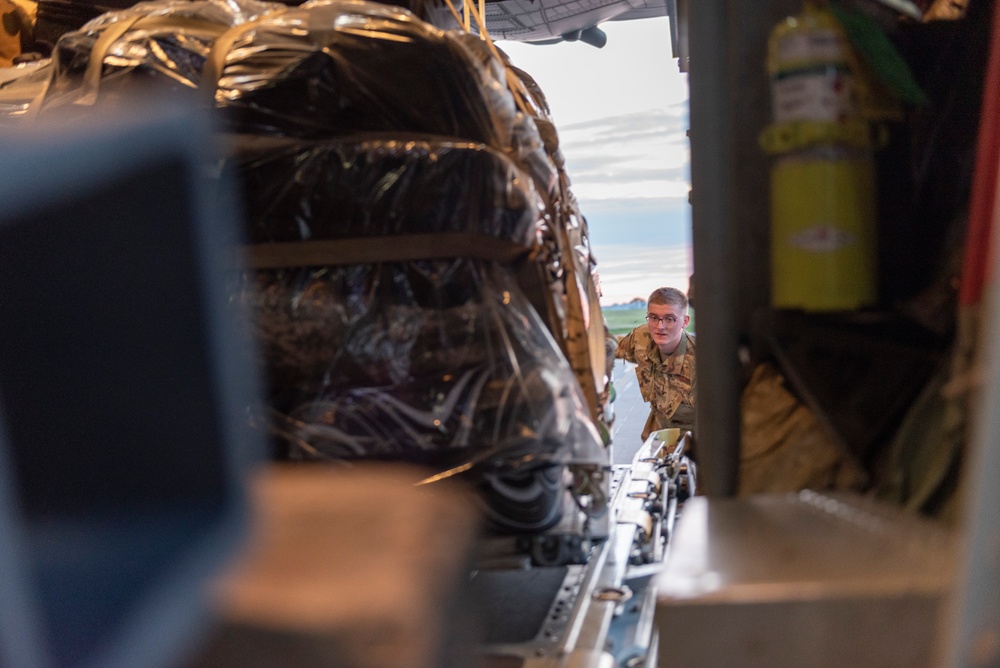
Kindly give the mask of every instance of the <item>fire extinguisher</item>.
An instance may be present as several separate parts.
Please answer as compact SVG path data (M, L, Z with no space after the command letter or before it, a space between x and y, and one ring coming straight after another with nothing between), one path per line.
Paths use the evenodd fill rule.
M771 294L773 307L820 311L854 310L876 303L876 226L875 173L871 127L861 114L857 93L858 81L847 37L831 11L808 0L801 14L787 18L773 28L768 43L768 68L771 84L773 124L760 135L761 147L774 158L770 173L771 217Z

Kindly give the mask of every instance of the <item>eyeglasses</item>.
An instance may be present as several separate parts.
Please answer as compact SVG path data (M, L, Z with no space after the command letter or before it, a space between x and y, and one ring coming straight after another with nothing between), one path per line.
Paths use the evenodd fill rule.
M646 319L651 326L655 326L660 323L662 323L671 326L678 322L678 318L672 315L667 315L662 318L652 314L647 314Z

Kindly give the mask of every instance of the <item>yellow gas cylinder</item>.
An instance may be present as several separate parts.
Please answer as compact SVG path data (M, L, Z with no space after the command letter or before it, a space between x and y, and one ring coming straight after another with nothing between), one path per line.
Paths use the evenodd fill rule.
M807 2L801 15L785 19L773 29L769 40L768 69L771 79L773 124L761 135L761 146L775 158L770 172L772 307L819 311L851 310L871 305L876 301L876 252L875 179L870 124L860 115L849 43L833 14L814 3Z

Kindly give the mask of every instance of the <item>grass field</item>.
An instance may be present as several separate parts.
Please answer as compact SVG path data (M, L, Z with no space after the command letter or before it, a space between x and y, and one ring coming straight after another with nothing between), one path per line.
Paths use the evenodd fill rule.
M613 335L619 336L627 333L637 326L644 323L646 313L645 309L606 310L602 309L602 313L607 322L608 328ZM693 334L695 331L694 327L695 323L694 311L689 309L690 320L687 330Z
M611 333L617 336L625 334L629 332L637 326L644 323L646 313L645 309L627 309L625 310L602 310L603 315L607 322L608 328Z

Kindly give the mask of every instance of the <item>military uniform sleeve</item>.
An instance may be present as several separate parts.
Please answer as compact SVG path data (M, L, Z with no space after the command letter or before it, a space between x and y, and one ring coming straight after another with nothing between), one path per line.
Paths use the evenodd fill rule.
M621 359L634 363L636 362L635 355L634 337L635 331L635 330L623 336L618 342L617 348L615 353L615 357Z

